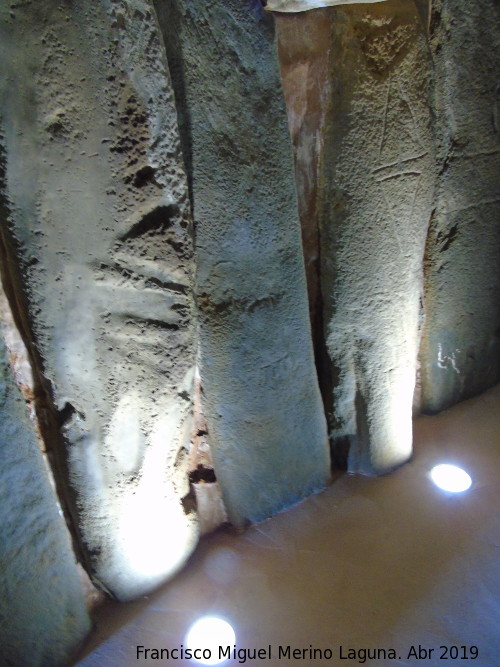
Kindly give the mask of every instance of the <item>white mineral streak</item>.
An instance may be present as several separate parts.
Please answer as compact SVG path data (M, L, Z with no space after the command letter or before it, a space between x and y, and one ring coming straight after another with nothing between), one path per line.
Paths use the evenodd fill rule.
M270 11L285 12L291 13L302 12L318 8L342 5L357 4L364 3L362 4L381 2L386 0L268 0L267 4L265 8Z

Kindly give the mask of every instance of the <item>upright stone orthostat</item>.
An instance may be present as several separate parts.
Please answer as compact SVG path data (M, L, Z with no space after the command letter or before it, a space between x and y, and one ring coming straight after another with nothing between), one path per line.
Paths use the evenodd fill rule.
M2 664L35 667L64 665L90 628L84 598L68 533L63 518L59 515L56 498L51 488L32 425L29 420L25 403L11 375L3 338L0 334L0 577L0 640Z
M342 459L347 448L347 466L351 472L382 473L409 459L412 449L412 406L419 339L419 320L423 283L422 270L424 247L431 211L434 176L433 150L428 103L429 62L425 34L412 0L392 1L367 6L338 8L332 10L331 86L332 94L331 109L325 123L320 230L321 271L326 342L331 359L333 390L331 437L335 458Z
M195 226L197 273L197 294L200 322L202 384L215 468L230 520L236 525L265 518L324 486L330 476L325 420L314 367L302 253L293 179L292 157L276 57L272 16L263 12L260 2L242 3L238 0L157 0L156 5L165 40L178 106L181 132L192 196Z
M24 301L24 317L39 375L47 384L46 409L53 427L47 438L56 464L56 478L75 524L81 551L95 582L122 600L146 593L180 568L194 547L198 532L195 514L181 500L188 494L187 451L190 433L191 391L195 349L192 300L193 261L187 188L178 139L175 108L163 47L154 12L147 0L65 3L51 0L2 8L0 115L7 170L3 197L9 210L8 220L1 220L12 265L19 264L17 298Z
M431 20L431 41L435 70L434 95L438 172L435 206L426 252L425 324L421 351L423 411L435 412L476 394L495 384L500 378L500 52L500 5L490 0L480 0L476 2L434 0Z

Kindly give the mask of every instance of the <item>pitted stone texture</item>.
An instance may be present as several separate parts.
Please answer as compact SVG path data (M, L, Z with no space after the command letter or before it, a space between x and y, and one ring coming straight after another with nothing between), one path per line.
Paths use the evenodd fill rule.
M420 302L423 286L422 267L425 242L431 211L433 187L433 149L428 104L428 74L430 65L423 28L412 0L392 1L365 7L339 8L332 10L331 86L333 103L325 127L322 200L320 216L321 270L325 320L325 337L332 362L333 398L331 437L335 456L339 459L348 445L348 470L369 473L385 472L408 459L412 450L412 406L419 339Z
M357 4L361 3L366 4L371 3L382 2L385 0L264 0L263 4L264 4L267 10L281 12L302 12L317 8L328 7L342 5Z
M0 640L2 665L22 665L26 667L49 667L66 664L71 654L91 629L68 533L53 493L24 401L12 377L3 338L0 336L0 503Z
M275 50L272 17L264 13L259 2L242 4L239 0L158 1L156 5L165 40L179 111L180 125L193 199L197 261L197 289L201 338L201 375L215 470L231 522L239 526L247 520L261 520L323 487L330 476L325 421L314 368L303 261L293 179L292 156Z
M187 453L190 432L192 380L195 348L192 298L193 260L187 188L178 139L175 107L162 43L153 9L147 0L62 4L51 0L43 3L24 3L3 12L1 112L7 165L6 197L10 210L9 227L19 266L29 322L41 372L50 382L53 405L65 445L49 441L59 464L58 483L66 486L66 501L72 506L83 555L95 581L118 598L127 599L147 592L178 569L196 544L198 529L194 513L187 514L181 501L188 492Z
M462 0L452 2L435 0L431 19L431 42L435 65L435 117L438 158L438 186L434 213L427 248L426 274L425 325L421 353L424 410L432 413L474 395L495 384L500 378L500 88L500 5L487 0L472 3Z

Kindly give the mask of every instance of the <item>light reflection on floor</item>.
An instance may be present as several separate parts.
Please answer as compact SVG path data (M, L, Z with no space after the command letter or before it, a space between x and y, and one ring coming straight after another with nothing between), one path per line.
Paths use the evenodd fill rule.
M341 645L345 656L350 649L394 648L397 658L366 660L366 665L463 665L495 667L499 664L500 607L500 386L439 416L419 418L415 424L415 454L412 462L390 475L377 478L342 476L322 493L240 535L220 531L204 539L188 565L174 581L146 599L124 605L108 602L98 613L95 630L78 665L82 667L126 667L139 664L194 665L190 660L137 660L136 646L171 649L180 647L192 622L206 614L224 617L235 629L238 648L272 647L272 660L247 660L246 665L360 664L359 658L339 661ZM472 488L461 494L444 493L430 481L429 470L438 463L452 463L466 469L473 479ZM333 660L277 660L279 647L332 649ZM440 661L441 646L459 646L459 659ZM434 650L427 658L416 662L411 647ZM472 661L471 646L478 646L479 657ZM242 664L232 658L222 665Z

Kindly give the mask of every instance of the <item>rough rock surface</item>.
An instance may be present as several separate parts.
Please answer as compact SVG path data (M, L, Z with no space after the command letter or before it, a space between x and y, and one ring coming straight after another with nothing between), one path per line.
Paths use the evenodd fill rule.
M156 7L163 32L178 105L181 134L192 195L196 245L197 289L201 337L201 377L205 395L205 412L209 430L215 469L230 521L239 526L247 520L260 520L323 487L330 476L325 420L314 365L289 137L276 57L272 16L263 12L260 2L242 3L238 0L156 1Z
M496 383L500 378L500 88L500 4L489 0L475 2L435 0L431 19L431 40L435 69L434 99L437 146L438 184L435 208L426 253L426 271L425 326L421 354L423 394L423 409L432 413L480 392Z
M0 579L0 661L2 665L49 667L66 664L69 657L88 632L90 625L68 533L46 474L42 458L24 400L14 382L8 362L3 338L0 336Z
M196 544L198 530L195 513L181 502L188 492L187 451L190 433L191 393L195 346L192 319L192 246L186 182L178 140L174 102L161 39L153 10L147 0L114 0L108 3L62 3L51 0L41 3L18 3L1 9L1 141L7 165L3 196L9 223L2 219L10 281L14 284L25 335L29 337L40 386L45 381L45 421L43 429L56 466L56 480L76 526L80 550L97 584L124 600L146 592L177 570Z
M331 109L326 119L320 212L321 277L324 307L325 338L332 363L333 400L330 431L335 457L340 460L347 444L348 470L369 473L386 471L408 459L412 449L411 419L419 336L420 303L423 287L423 254L431 211L434 175L433 149L428 102L428 77L430 62L423 28L413 1L390 1L365 7L332 8Z
M317 8L327 7L340 5L357 4L362 3L364 4L385 1L383 0L263 0L263 4L265 5L267 10L282 12L301 12Z

